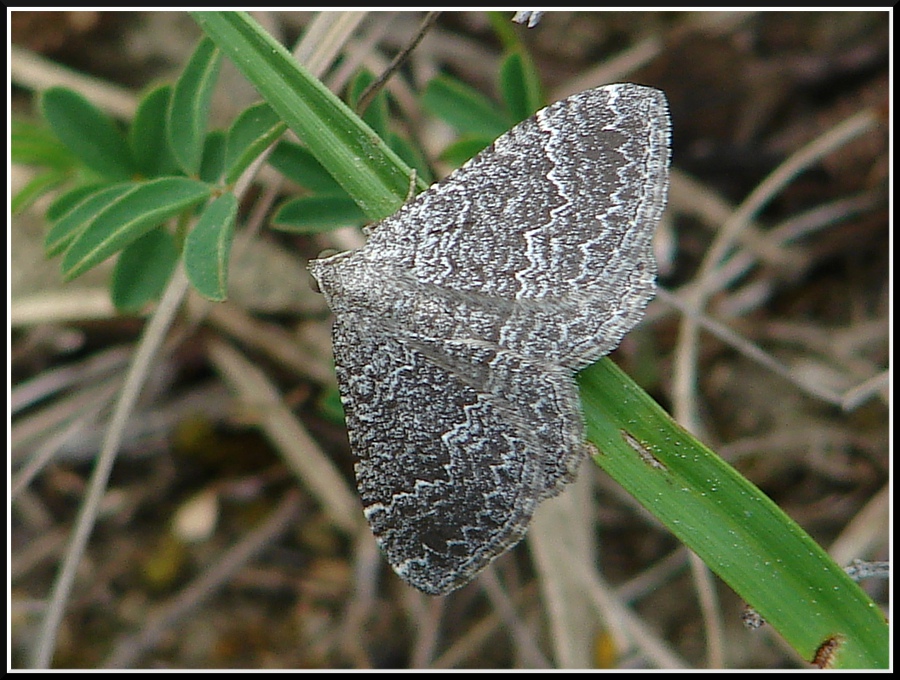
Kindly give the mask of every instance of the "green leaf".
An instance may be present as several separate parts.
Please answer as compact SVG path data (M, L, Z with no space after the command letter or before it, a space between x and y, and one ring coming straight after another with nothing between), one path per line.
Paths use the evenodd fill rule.
M136 184L128 182L104 187L100 189L95 189L83 194L81 190L73 190L73 195L66 200L71 206L52 226L45 237L44 244L46 257L52 257L60 253L72 243L87 227L98 214L133 188Z
M136 240L168 219L208 198L210 190L206 184L186 178L170 177L134 184L102 209L76 237L65 252L62 265L63 275L66 280L71 280Z
M401 160L416 171L417 177L422 179L425 184L430 185L434 179L424 155L415 148L402 136L390 130L389 120L390 116L387 90L382 89L373 99L363 115L363 119L382 138ZM350 105L354 110L358 108L358 101L360 96L371 83L375 81L375 77L369 70L361 70L351 83L348 96Z
M135 162L141 174L147 179L173 173L178 168L166 140L167 115L173 88L169 85L161 85L147 92L140 100L133 120L129 129L128 140Z
M519 38L519 34L521 27L512 22L509 12L495 11L489 11L485 14L497 38L505 51L513 50L521 48L522 44Z
M171 99L168 115L167 129L170 148L180 168L189 176L197 176L199 173L213 90L217 79L221 60L221 53L212 41L205 37L199 43L187 65L176 83Z
M369 127L319 81L297 64L289 52L244 12L192 12L194 19L254 85L268 103L303 141L318 160L359 205L370 218L379 219L395 212L405 200L409 192L411 171Z
M220 130L210 132L206 137L199 174L201 180L210 184L217 184L222 176L224 171L225 164L226 144L226 133Z
M366 216L355 202L345 194L329 195L318 194L313 196L309 196L292 199L281 206L272 219L272 227L294 233L317 233L344 226L357 226L366 223Z
M22 187L11 199L10 208L12 214L18 214L23 210L34 203L38 199L63 183L70 177L68 172L52 169L37 174Z
M477 137L488 138L492 141L509 129L514 121L500 112L498 106L474 89L454 79L444 76L438 76L429 82L420 100L424 108L462 133Z
M362 115L362 119L383 139L387 137L389 117L387 95L383 88L372 100ZM359 98L368 86L375 81L375 76L369 71L365 69L358 72L355 78L351 81L348 94L349 107L357 111Z
M281 140L268 158L269 164L291 181L316 193L337 193L342 191L342 187L325 169L307 148L293 142Z
M224 301L227 296L227 283L228 267L238 206L237 199L233 193L225 193L209 204L204 210L186 239L184 253L185 268L188 278L201 295L213 301Z
M76 156L64 145L60 141L49 128L22 120L14 117L11 122L10 157L13 163L23 165L38 165L60 170L71 170L77 162Z
M458 167L470 159L479 152L488 147L495 140L485 137L464 137L447 146L440 154L440 158L451 165Z
M242 112L234 122L228 132L225 159L225 183L230 184L236 181L244 170L271 144L286 130L287 126L267 104L261 102L250 107Z
M843 668L883 668L888 664L888 627L879 609L829 556L798 526L751 483L687 433L609 359L603 359L578 375L589 440L597 446L596 462L664 524L774 627L801 656L811 662L819 645L832 636L841 635L844 641L834 663Z
M70 210L87 197L111 186L105 183L89 183L76 186L64 192L56 197L47 209L45 216L49 222L54 222L62 217Z
M113 303L118 310L127 313L137 312L148 303L159 298L176 266L179 254L174 238L166 229L158 228L150 231L126 247L120 254L113 272L111 290L111 296Z
M338 388L333 387L329 387L322 392L317 402L318 409L317 410L320 415L337 425L345 427L346 422Z
M419 151L418 147L414 147L403 137L393 132L389 132L386 139L390 147L406 164L415 169L418 178L429 185L434 181L432 172L424 155Z
M545 104L541 90L539 77L532 61L524 51L517 51L510 54L501 65L499 81L499 87L505 104L513 119L517 122L521 121L531 116Z
M110 180L128 180L137 172L127 141L113 120L76 92L62 87L52 87L44 92L41 101L42 114L59 140L89 168Z

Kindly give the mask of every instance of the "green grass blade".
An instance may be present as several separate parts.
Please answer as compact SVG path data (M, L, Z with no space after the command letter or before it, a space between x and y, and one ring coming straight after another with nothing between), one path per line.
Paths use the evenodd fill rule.
M193 12L192 16L206 33L253 84L267 102L299 137L306 143L313 154L372 219L380 219L396 212L409 194L411 171L389 147L354 113L319 81L299 65L285 48L275 40L244 12Z
M578 374L589 439L599 448L595 461L645 506L776 629L803 658L812 661L820 644L837 635L842 640L830 667L839 668L885 668L888 663L888 627L880 610L807 534L756 487L680 427L658 405L607 358Z

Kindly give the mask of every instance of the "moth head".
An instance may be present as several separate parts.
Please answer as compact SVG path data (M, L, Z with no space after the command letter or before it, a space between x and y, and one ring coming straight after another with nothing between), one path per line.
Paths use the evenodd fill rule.
M361 304L367 304L377 287L378 273L362 252L357 250L340 252L333 254L324 253L317 259L310 261L309 268L315 283L314 287L323 294L333 311L343 308L351 308Z

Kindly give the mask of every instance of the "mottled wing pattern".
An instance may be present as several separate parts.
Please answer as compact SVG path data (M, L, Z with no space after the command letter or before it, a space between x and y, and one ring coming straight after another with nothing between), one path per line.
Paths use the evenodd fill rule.
M656 268L651 241L666 202L669 153L669 117L663 92L631 84L617 84L585 91L547 107L499 138L493 145L383 221L371 227L367 246L388 266L401 266L419 282L484 296L528 302L509 326L506 345L519 351L553 358L573 368L582 368L617 346L623 335L637 323L653 292ZM533 309L546 311L536 334L527 318Z
M573 372L612 350L639 319L654 290L655 264L650 245L666 199L669 125L664 95L658 91L633 85L613 85L580 93L548 107L507 133L470 162L372 228L365 248L312 262L311 269L335 314L334 353L351 446L358 459L355 472L367 519L388 561L402 578L427 593L442 594L459 587L523 536L536 505L571 481L587 452Z
M336 367L352 450L357 454L356 475L364 512L379 545L397 574L426 593L443 594L467 582L493 558L520 540L540 496L543 473L541 459L531 454L540 444L517 412L511 412L455 374L430 361L424 354L374 320L361 315L349 314L336 318L334 330Z
M588 453L583 439L584 429L577 387L569 370L553 364L522 356L518 353L485 343L466 340L425 339L421 337L410 337L406 342L433 364L456 376L469 387L488 398L511 423L521 430L519 438L530 441L529 454L541 463L541 480L538 489L541 499L555 495L574 477L578 467Z

